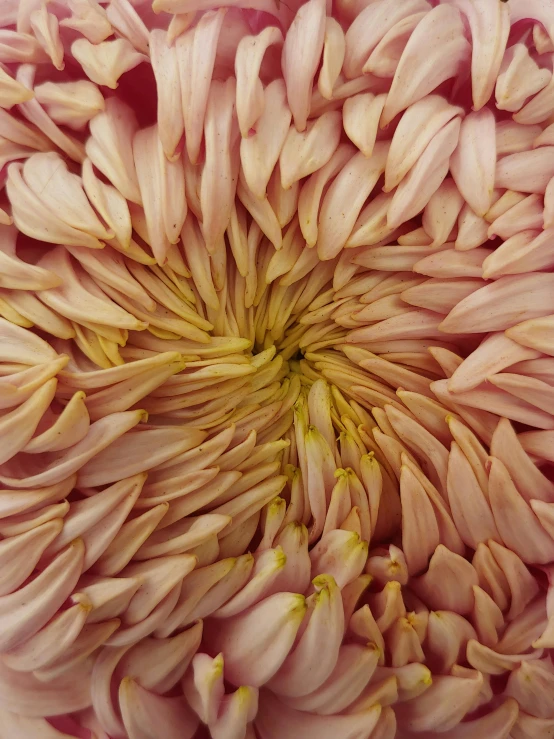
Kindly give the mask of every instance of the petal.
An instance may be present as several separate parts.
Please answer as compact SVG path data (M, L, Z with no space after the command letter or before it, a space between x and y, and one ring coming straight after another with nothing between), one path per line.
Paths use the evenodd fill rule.
M463 34L463 25L461 16L457 9L448 5L442 5L431 10L418 25L408 41L396 70L383 113L381 125L389 124L397 114L435 90L444 81L458 74L461 67L469 57L470 47Z
M323 49L325 33L325 18L326 6L324 0L311 0L300 7L286 35L282 55L282 69L287 91L287 97L297 130L301 132L305 129L309 111L311 88Z
M451 160L450 166L453 178L462 196L476 214L483 217L490 207L492 193L495 183L496 151L496 140L495 118L490 110L484 108L477 112L473 112L465 117L461 125L459 141Z
M160 696L143 688L129 676L122 680L119 689L119 701L124 725L130 739L155 739L161 730L167 739L191 739L195 733L198 721L182 697L168 698Z
M489 477L489 493L491 506L499 532L504 542L526 562L547 563L550 559L551 555L554 551L554 541L542 527L536 515L518 492L504 464L496 458L491 458Z
M268 691L262 691L260 698L260 707L255 723L256 730L262 739L280 739L284 735L291 737L318 737L318 739L334 739L339 736L343 739L369 739L378 721L382 708L377 704L362 712L350 715L325 717L295 710L282 703Z
M261 686L272 677L283 663L294 642L296 634L306 611L306 604L303 596L289 593L278 593L267 598L243 613L236 616L217 623L217 628L210 629L209 638L213 649L222 651L225 657L226 677L232 684L239 685L247 682L256 687Z
M73 56L81 66L89 79L97 84L106 86L112 89L117 89L119 79L124 73L129 71L148 58L138 52L127 39L120 38L106 41L96 44L91 44L86 38L74 40L71 46L71 52Z
M456 118L444 126L433 138L411 170L399 185L394 195L387 216L387 222L390 228L395 228L419 213L428 203L431 197L441 185L448 171L450 157L458 143L460 128L460 119Z
M415 13L422 13L430 9L429 4L423 0L411 0L399 6L390 0L381 0L376 3L370 3L359 12L351 24L346 34L346 53L344 65L344 70L347 77L351 79L360 75L369 56L384 36L399 22Z

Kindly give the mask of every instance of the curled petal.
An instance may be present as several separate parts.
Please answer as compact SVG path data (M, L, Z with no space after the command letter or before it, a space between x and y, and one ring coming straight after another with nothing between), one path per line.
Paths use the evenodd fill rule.
M490 208L495 181L496 153L496 132L494 115L489 109L485 108L477 112L473 112L466 116L461 125L458 145L452 157L450 164L452 175L461 194L475 213L480 216L484 216Z
M326 6L324 0L311 0L300 7L286 35L282 55L282 69L287 91L287 97L297 130L301 132L305 129L310 107L310 94L313 81L323 49L325 35L326 13Z
M435 90L444 81L458 74L461 67L469 57L470 47L463 34L463 23L459 10L449 5L440 5L427 13L411 35L400 59L384 108L381 125L389 124L397 114Z
M232 684L239 685L247 682L255 687L263 685L278 671L294 642L296 634L304 617L307 608L304 596L288 593L278 593L267 598L243 613L220 622L209 633L210 643L213 649L225 652L225 676Z
M280 30L274 26L268 26L255 36L247 35L239 41L235 58L235 72L237 83L236 111L242 138L249 137L251 127L254 127L264 110L264 89L259 76L262 63L265 53L270 46L283 44L283 36Z
M439 545L431 559L428 571L414 581L413 586L416 593L420 595L429 606L435 610L452 610L463 615L470 612L473 607L474 599L472 587L479 584L477 574L472 565L458 555L447 549L443 545Z
M491 458L489 476L489 493L491 506L499 532L504 542L526 562L548 563L554 555L554 541L541 525L536 515L517 490L504 464L496 458Z
M191 739L196 731L198 721L182 697L169 698L160 696L143 688L129 676L122 680L119 689L119 703L125 728L130 738L135 739L143 738L154 739L161 731L167 739Z
M283 735L292 737L297 736L316 736L320 739L335 739L338 735L343 739L369 739L379 719L381 708L378 703L361 712L349 715L327 716L320 716L302 711L298 711L282 703L268 691L262 691L260 698L260 707L255 722L256 731L262 739L280 739Z
M403 704L399 717L399 725L409 727L418 732L429 732L434 731L445 732L457 726L467 713L471 710L483 684L483 675L477 671L472 671L467 677L457 677L449 675L440 675L433 678L432 684L424 694L416 699Z
M399 185L393 197L387 216L387 222L390 228L395 228L419 213L428 203L431 197L440 186L447 174L451 155L454 151L458 143L460 128L460 119L456 118L447 124L430 142L412 169Z
M510 8L493 0L448 0L451 4L457 6L466 17L470 28L472 40L471 67L471 75L473 104L474 110L480 110L489 100L493 92L504 54L510 30Z
M71 47L71 53L81 66L89 79L97 84L106 86L112 89L117 89L119 78L125 73L134 68L142 62L147 60L146 56L136 51L128 40L121 38L102 42L98 44L91 44L86 38L75 40Z
M347 77L352 79L367 71L364 66L373 51L384 36L399 22L415 13L424 13L431 8L425 0L411 0L401 5L394 4L394 0L380 0L375 3L370 3L359 12L346 33L346 52L344 66L344 70Z

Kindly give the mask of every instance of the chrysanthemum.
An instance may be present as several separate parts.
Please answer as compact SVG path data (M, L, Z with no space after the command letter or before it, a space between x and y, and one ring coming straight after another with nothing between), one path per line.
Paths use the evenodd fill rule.
M229 0L26 0L1 0L0 9L0 735L1 739L547 739L554 731L554 0Z

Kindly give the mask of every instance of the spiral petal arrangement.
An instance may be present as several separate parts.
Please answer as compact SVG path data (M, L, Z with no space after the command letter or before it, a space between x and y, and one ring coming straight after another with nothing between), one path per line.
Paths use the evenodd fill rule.
M5 0L0 15L0 737L23 739L538 739L554 733L554 53L554 0L297 0L291 4L262 0L49 0Z

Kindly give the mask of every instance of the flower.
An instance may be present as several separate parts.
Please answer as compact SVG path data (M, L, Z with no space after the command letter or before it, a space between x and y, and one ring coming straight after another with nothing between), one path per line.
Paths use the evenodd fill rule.
M550 250L554 215L554 9L540 0L301 0L290 5L269 0L54 0L48 3L6 0L0 14L0 724L11 737L142 739L433 739L523 739L550 734L554 726L554 451L554 259Z

